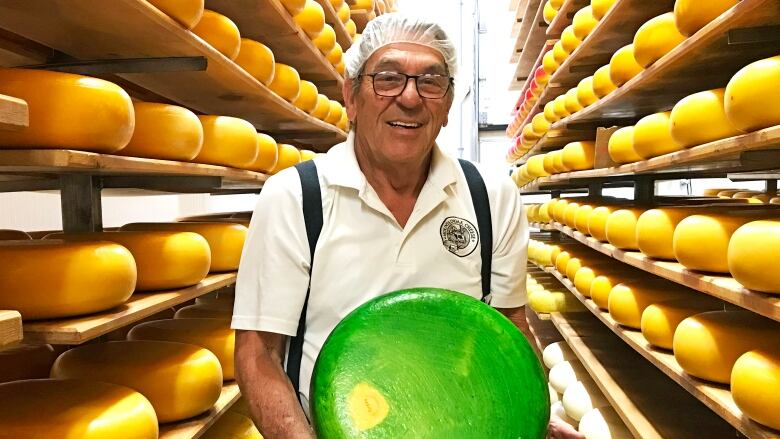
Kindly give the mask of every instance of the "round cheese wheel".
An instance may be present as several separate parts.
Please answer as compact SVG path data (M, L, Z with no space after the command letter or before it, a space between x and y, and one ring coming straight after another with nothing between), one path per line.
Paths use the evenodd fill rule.
M33 238L29 234L23 231L7 229L0 229L0 240L30 240Z
M195 304L227 304L231 305L234 303L235 295L234 293L225 291L227 292L221 292L213 293L201 296L195 299Z
M571 113L566 107L566 95L564 94L559 96L553 100L553 106L555 114L561 119L562 119L570 115Z
M29 126L20 130L0 130L0 148L20 148L73 149L105 153L115 152L126 146L132 137L135 121L133 107L129 95L117 85L101 79L72 74L37 70L0 68L0 93L25 100L28 104Z
M175 313L174 318L179 319L192 319L196 318L211 319L229 319L232 317L234 306L232 302L214 302L210 303L202 303L186 306L181 308Z
M202 149L204 138L203 127L198 117L191 111L181 106L137 101L133 103L135 118L135 128L131 139L125 148L118 151L120 155L180 161L189 161L195 158Z
M335 66L343 61L343 49L337 42L332 50L326 54L326 58L331 64Z
M538 290L533 292L529 293L529 305L536 313L548 313L573 311L580 308L579 301L573 296L566 292L542 290Z
M57 357L53 347L47 344L37 345L22 344L0 350L0 383L22 380L48 378L51 367Z
M634 45L630 44L619 49L615 52L610 61L610 79L616 87L620 87L634 77L643 71L644 69L636 60L634 52Z
M210 10L204 10L201 20L192 28L192 32L204 40L216 50L231 60L235 59L239 52L241 43L241 39L239 30L235 23L226 16Z
M595 207L588 204L584 204L579 207L576 212L574 220L574 227L579 231L584 234L589 234L588 228L588 224L590 216Z
M317 37L323 30L325 23L325 17L323 8L320 4L313 0L306 0L304 7L302 10L293 16L294 22L312 39Z
M753 131L780 124L780 90L774 86L780 79L780 55L754 62L741 69L731 79L726 87L725 100L725 108L726 114L732 125L738 129L747 132Z
M590 289L593 281L598 275L593 268L587 267L582 267L576 271L573 282L577 291L581 294L586 297L590 297Z
M305 150L300 150L301 162L311 160L313 160L316 156L318 154L313 151L303 149Z
M683 35L687 36L691 36L727 10L738 3L738 0L712 0L704 2L693 0L675 0L674 11L676 26Z
M549 372L549 384L560 394L564 394L567 388L571 385L583 379L590 378L588 374L579 361L573 360L566 361L562 361L551 368Z
M273 175L284 169L288 168L300 163L301 159L299 150L293 146L288 144L280 144L278 146L278 159L275 167L269 171L269 174Z
M280 0L282 4L285 8L290 14L290 15L294 16L303 10L306 4L306 0Z
M532 127L535 133L542 135L546 134L549 130L551 125L549 121L547 121L543 113L539 113L532 118Z
M571 114L578 112L584 108L580 103L577 98L577 89L572 87L564 96L564 105L567 111Z
M608 310L613 319L623 326L636 329L641 329L641 320L642 314L648 306L663 301L691 297L691 291L667 282L660 282L654 279L645 279L640 281L622 283L613 287L609 294L608 301Z
M634 151L640 156L647 159L677 151L684 149L684 146L677 142L671 135L671 119L670 121L671 112L662 112L649 115L644 117L638 121L634 128L633 145Z
M592 379L586 379L577 382L569 386L563 395L561 401L566 412L571 418L580 421L584 415L592 409L610 405Z
M648 210L641 214L636 223L636 238L638 249L647 256L653 258L667 260L675 260L673 245L674 230L681 221L686 218L697 213L697 209L674 207L667 207Z
M726 116L724 102L725 87L720 89L710 90L693 94L681 100L675 105L670 114L671 126L671 136L676 142L684 147L689 147L739 135L740 131L733 127Z
M698 314L683 320L676 329L673 341L673 347L675 359L686 373L702 379L725 384L729 383L734 364L741 355L754 349L771 348L780 348L780 324L762 317L749 311L715 311Z
M575 223L574 222L576 218L577 210L578 212L581 203L575 202L569 202L566 206L563 211L563 216L561 222L570 227L574 227Z
M211 272L237 271L243 247L248 231L247 227L241 224L213 222L178 222L176 223L132 223L122 226L119 230L126 231L165 231L192 232L202 235L208 243L211 253Z
M716 300L709 299L705 297L688 298L658 302L646 307L642 314L640 324L643 336L650 344L656 347L671 350L673 346L673 338L678 325L685 319L694 315L709 311L716 311L723 308L722 304Z
M275 63L275 73L272 81L268 86L272 91L287 101L292 102L296 100L300 93L300 76L297 70L287 64Z
M732 234L743 225L759 218L749 215L713 214L690 215L678 223L673 236L673 248L675 257L679 263L691 270L695 270L720 273L728 273L728 247Z
M567 278L572 281L576 278L576 274L582 267L589 267L598 270L605 266L615 264L614 259L603 257L598 254L591 254L587 253L585 254L580 254L580 256L571 258L567 264L565 273Z
M732 235L728 245L727 259L729 272L739 282L747 288L759 291L773 293L780 293L780 280L777 275L776 268L777 261L780 256L780 219L749 222L738 228Z
M544 70L548 75L553 75L560 65L555 58L552 49L543 55L542 62L542 66Z
M187 29L192 29L200 20L204 11L204 0L149 0L150 3L162 12L170 17L179 23Z
M639 217L644 213L644 209L640 208L625 208L616 210L609 215L606 224L606 235L608 242L619 249L628 250L638 250L636 228Z
M777 415L780 408L780 349L768 349L752 350L740 356L733 366L730 381L732 394L734 401L744 414L755 421L774 429L780 429L780 420Z
M253 125L245 120L228 116L198 115L203 127L204 137L203 145L199 153L193 160L198 163L210 164L243 168L251 165L257 157L258 149L257 133Z
M550 399L550 403L553 404L560 401L560 396L552 387L548 382L548 387Z
M318 92L316 85L309 81L302 80L300 84L300 92L298 98L293 101L293 105L302 110L310 114L316 109Z
M158 435L158 419L152 406L147 398L130 388L109 383L81 380L34 379L0 384L0 423L3 427L2 435L9 438L67 438L94 439L122 438L133 439L156 439Z
M342 112L342 115L340 119L336 124L337 127L343 131L348 131L349 129L349 118L347 114L346 110Z
M561 251L556 258L555 263L556 270L561 274L565 275L568 264L573 257L571 253L567 251Z
M556 169L554 167L554 155L550 152L543 154L543 168L546 173L550 175L557 173Z
M212 352L219 360L222 370L223 380L234 380L234 359L235 331L231 329L229 320L225 319L193 318L177 318L152 321L140 324L133 327L128 334L127 340L152 340L176 342L200 346Z
M581 40L583 40L591 33L598 23L598 20L593 15L592 8L590 5L580 9L580 10L576 12L572 20L572 24L575 36Z
M228 411L219 417L219 419L201 437L205 439L264 439L258 430L251 419L244 415L236 413L232 411Z
M619 164L623 164L636 162L644 159L636 153L633 143L634 135L634 126L629 126L627 127L623 127L615 131L610 137L608 143L608 152L612 160Z
M725 189L727 190L722 190L717 193L717 197L722 197L731 198L731 196L743 190L741 189Z
M686 37L680 33L676 26L674 13L668 12L649 20L638 29L633 40L634 48L634 55L636 60L642 67L647 68L684 41Z
M253 171L266 173L275 167L278 159L278 146L276 141L269 135L261 133L257 133L258 143L258 153L254 162L245 168Z
M551 3L548 0L543 7L543 19L547 24L551 24L557 15L558 12L559 11L552 7Z
M576 198L565 198L560 200L559 200L553 208L552 214L554 219L559 223L563 223L565 219L564 218L565 210L570 202L576 202Z
M541 136L537 134L533 131L533 129L532 125L528 124L527 124L523 127L522 132L522 137L530 141L536 142Z
M335 31L330 24L325 24L322 31L316 38L312 39L312 41L322 54L323 55L327 55L335 47L336 43L336 36Z
M262 83L267 86L272 82L275 74L275 58L271 49L262 43L242 37L239 51L234 61L253 77Z
M136 283L136 265L132 255L126 248L111 242L67 242L53 240L49 241L10 241L0 242L0 309L18 310L24 320L65 317L87 314L105 310L124 303L133 293Z
M563 149L562 158L564 166L571 171L575 171L593 169L595 157L595 142L591 141L582 141L578 142L572 142L566 145Z
M574 31L572 25L566 27L563 31L561 35L561 40L562 46L565 51L570 54L574 52L578 46L583 42L574 35Z
M564 361L576 360L577 357L566 342L561 341L553 343L544 348L542 353L544 365L550 369L556 365Z
M337 16L342 23L346 24L351 18L350 6L345 2L338 10L337 8ZM353 41L353 43L358 43L355 41Z
M536 155L529 158L527 162L528 168L528 173L533 177L545 177L549 175L544 168L544 156L540 155Z
M591 0L591 6L593 15L596 20L600 20L604 17L614 4L618 0Z
M338 123L342 116L344 110L342 105L337 101L331 99L330 104L329 112L327 116L325 117L324 121L331 124L334 124Z
M626 281L625 277L619 275L603 274L595 277L591 282L590 292L589 296L598 307L603 310L608 310L608 305L609 295L614 286Z
M375 0L356 0L349 5L352 10L363 10L370 11L374 10L375 4Z
M222 372L219 361L215 355L206 349L190 344L156 341L115 341L78 346L65 352L58 357L51 370L51 377L59 379L76 379L110 383L129 387L144 395L151 403L161 423L181 420L200 414L212 407L219 397L222 389Z
M551 124L556 123L559 119L558 115L554 112L554 103L555 102L551 101L545 104L543 113L546 120Z
M615 211L622 208L618 206L600 206L595 208L594 208L588 219L588 231L591 236L601 242L605 242L608 241L606 227L609 216Z
M326 96L322 94L317 94L317 104L315 108L310 115L318 119L323 120L327 117L330 110L330 101Z
M634 437L626 427L622 420L612 407L601 407L592 410L585 414L580 421L578 431L585 436L585 439L630 439Z
M132 255L137 267L137 275L136 290L140 291L163 290L188 287L199 283L208 274L211 262L211 253L207 240L200 235L190 232L170 232L160 231L124 232L106 232L66 234L58 233L48 235L43 239L63 239L67 241L108 241L116 243L128 249Z
M580 81L577 87L577 98L579 103L584 107L591 105L599 100L599 97L595 93L593 89L593 78L594 77L590 76L585 78Z
M350 19L349 19L344 25L349 36L354 39L356 37L357 33L357 26L354 20Z
M592 85L593 91L597 98L602 98L617 89L610 76L610 65L605 65L596 70L593 76Z
M551 418L554 416L563 421L576 428L578 422L567 415L563 406L562 401L558 401L551 404Z

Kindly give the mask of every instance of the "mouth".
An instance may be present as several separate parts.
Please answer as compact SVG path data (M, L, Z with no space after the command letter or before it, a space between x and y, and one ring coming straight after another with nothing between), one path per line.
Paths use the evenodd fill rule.
M422 123L415 122L399 121L391 121L386 123L393 128L397 128L413 130L422 127Z

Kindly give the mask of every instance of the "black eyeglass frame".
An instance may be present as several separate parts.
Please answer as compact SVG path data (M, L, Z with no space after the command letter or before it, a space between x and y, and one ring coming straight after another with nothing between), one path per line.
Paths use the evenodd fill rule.
M384 97L396 97L401 95L406 88L410 79L414 79L415 90L420 97L424 99L441 99L445 97L454 83L454 77L446 75L434 74L411 75L399 72L384 71L380 72L359 74L358 78L366 77L371 77L372 81L372 89L376 95ZM375 77L382 74L396 74L405 77L404 85L400 88L397 94L391 95L379 93L376 89ZM441 96L433 97L423 96L420 92L417 80L422 77L440 77L448 79L447 86Z

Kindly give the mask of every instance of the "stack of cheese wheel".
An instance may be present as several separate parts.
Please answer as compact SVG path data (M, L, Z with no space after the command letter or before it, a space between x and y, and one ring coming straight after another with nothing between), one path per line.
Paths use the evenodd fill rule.
M3 427L1 435L8 438L63 438L98 439L110 438L153 439L158 438L158 418L150 401L140 393L131 388L106 382L78 380L36 379L16 381L0 384L0 423Z
M254 424L251 418L246 415L240 414L231 409L220 417L201 437L205 439L264 439Z
M49 241L0 241L0 309L11 309L19 311L24 320L66 317L92 313L105 310L124 303L132 294L135 288L137 275L136 264L130 251L116 243L103 241L87 242L67 242L53 240Z
M551 385L558 394L564 394L567 388L571 385L581 380L589 378L589 375L579 361L574 359L563 361L555 365L550 369L548 378Z
M529 305L535 312L543 314L557 312L572 312L580 310L583 308L578 299L568 292L543 289L529 293Z
M724 98L726 115L733 126L737 129L744 132L750 132L774 126L780 125L780 104L778 104L778 98L780 91L774 86L780 78L780 55L754 62L744 67L733 76L727 84Z
M205 278L209 271L211 263L211 253L209 245L204 237L196 233L189 232L143 231L133 232L121 231L119 232L106 232L67 234L59 233L48 235L43 239L61 239L74 242L108 241L117 243L128 249L134 258L137 269L137 278L136 289L140 291L162 290L187 287L198 283Z
M303 8L294 15L293 16L293 20L309 38L313 39L320 35L324 28L325 24L325 15L322 6L314 0L306 0Z
M177 223L133 223L122 226L120 231L161 231L192 232L203 236L208 243L211 253L210 272L220 272L237 270L248 229L244 225L232 223L208 222L181 222Z
M221 394L223 378L220 363L216 356L208 350L195 345L160 341L117 341L84 345L69 350L60 355L52 367L51 377L59 379L74 379L123 385L137 390L150 401L160 423L182 420L203 413L212 407Z
M121 155L150 158L183 161L191 161L200 153L204 140L204 134L203 127L198 117L191 111L183 107L172 105L137 101L133 103L135 116L135 128L131 139L127 146L117 153Z
M258 140L257 133L253 125L247 121L239 118L224 116L200 115L199 118L203 126L204 138L202 149L193 160L199 163L228 166L239 168L247 168L253 164L257 158L258 152Z
M745 353L737 359L733 366L730 378L731 392L735 402L745 415L754 420L771 428L780 429L780 420L777 415L780 408L780 348L775 347L752 350Z
M775 218L745 223L735 231L728 242L727 260L729 272L735 279L747 288L758 291L770 293L780 293L780 283L776 271L776 262L779 255L780 242L780 211Z
M0 93L25 100L28 104L29 126L19 130L0 130L0 148L72 149L102 153L114 153L125 147L132 137L135 121L133 106L128 94L117 85L101 79L72 74L36 70L0 68Z
M267 86L271 84L275 75L275 58L271 49L262 43L242 37L239 51L234 61L250 75L262 83Z
M701 211L700 209L675 206L677 207L662 207L648 210L642 213L636 222L636 241L638 249L648 257L665 260L675 260L673 245L673 239L674 231L678 224L684 219Z
M318 90L315 84L309 81L302 80L300 86L300 92L297 98L292 102L294 106L307 113L310 114L316 109L317 104Z
M608 302L608 310L613 319L621 325L634 329L641 329L641 321L643 312L652 304L669 300L691 299L697 296L696 292L668 281L654 277L635 280L615 285L609 293Z
M590 284L589 296L600 309L605 310L609 310L609 298L613 288L619 285L634 282L644 278L643 273L635 270L628 269L624 271L620 269L616 269L609 271L600 270L598 276L594 277Z
M638 29L633 40L634 52L635 59L643 68L647 68L684 41L686 37L680 33L676 26L674 13L668 12L649 20Z
M608 216L605 227L607 241L618 249L629 250L638 250L636 228L639 217L644 213L645 209L638 207L626 207L626 208L615 210Z
M276 164L268 173L272 175L300 163L301 159L300 151L292 145L279 143L277 152L278 158Z
M726 11L738 3L738 0L714 0L703 2L692 0L676 0L674 8L674 13L676 26L683 35L687 36L691 36Z
M618 88L643 71L645 69L636 61L634 50L634 45L630 44L619 49L614 53L610 61L609 68L610 81Z
M29 379L35 379L48 378L50 369L57 356L51 345L32 345L23 344L0 350L0 383Z
M210 10L205 10L199 22L192 28L192 32L202 39L220 53L231 60L235 59L239 54L241 43L241 38L239 30L236 24L226 16Z
M591 298L594 281L600 277L605 277L608 279L620 279L622 281L642 276L642 272L624 264L610 261L595 265L583 266L577 270L573 280L574 286L579 293L586 297ZM606 309L606 299L604 302ZM605 285L601 284L602 288Z
M683 299L675 299L657 302L645 308L641 317L641 330L644 337L651 345L659 348L672 350L674 334L679 324L688 317L708 311L716 311L723 308L723 304L719 301L704 295L699 295L694 297L687 297Z
M557 15L560 8L563 2L557 1L547 0L543 7L543 19L549 26Z
M576 356L569 346L566 342L555 342L544 348L542 354L544 365L549 369L551 369L558 364L564 361L576 360Z
M248 169L253 171L267 173L273 169L276 165L279 157L279 150L277 142L269 135L262 133L257 133L257 139L258 151L257 156L254 162L246 167Z
M150 3L162 12L179 23L187 29L191 29L200 21L204 11L204 0L149 0Z
M285 100L292 103L299 97L301 86L301 79L297 70L289 65L276 62L274 75L272 80L268 86L272 91Z

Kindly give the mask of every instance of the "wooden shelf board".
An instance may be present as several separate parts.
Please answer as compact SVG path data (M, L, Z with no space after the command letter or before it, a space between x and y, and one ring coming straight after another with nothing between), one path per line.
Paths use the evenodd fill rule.
M534 19L536 16L542 0L527 0L523 2L524 8L522 11L518 10L519 17L522 17L521 25L516 37L513 47L512 62L518 62L523 53L524 46L534 24Z
M727 424L690 395L679 391L679 387L624 344L597 320L588 313L552 313L552 321L610 403L636 438L690 438L694 437L723 438L734 437L734 430Z
M106 311L89 315L70 318L24 322L24 342L73 345L80 344L147 317L165 309L188 301L200 296L220 289L235 283L236 273L211 274L198 285L182 289L154 292L134 293L126 303Z
M545 30L548 26L543 20L543 16L544 2L540 2L536 14L532 19L531 25L521 53L518 62L514 77L516 81L525 81L519 78L528 78L532 73L532 68L540 58L540 53L548 40Z
M0 94L0 130L19 130L28 126L29 122L29 112L27 103L24 100L13 97Z
M168 99L203 113L233 116L248 120L258 128L271 134L295 133L301 138L326 139L331 145L345 140L346 133L301 111L277 95L230 60L147 2L139 0L114 0L110 8L96 7L90 0L48 0L37 2L7 2L0 5L0 27L21 36L79 59L102 59L189 56L204 56L209 64L205 71L132 73L118 75L129 81Z
M0 348L10 346L22 341L22 322L20 313L12 310L0 310Z
M354 9L350 11L351 18L356 24L357 33L362 33L369 20L368 15L369 17L369 11L360 9Z
M588 0L566 0L561 6L552 22L550 24L546 31L547 36L553 38L558 38L566 27L571 25L574 14L590 3Z
M330 24L333 27L336 34L337 42L345 52L352 45L352 39L346 29L345 24L337 17L337 12L333 7L329 0L316 0L322 7L324 11L326 23ZM341 96L341 89L337 95ZM341 98L340 101L344 102Z
M728 30L778 24L780 20L780 3L774 0L743 0L682 43L650 67L604 98L581 111L554 124L553 129L561 129L572 123L593 122L603 119L622 119L631 120L659 111L667 110L684 97L698 91L725 86L729 79L740 69L751 62L777 54L777 46L772 44L728 44Z
M206 413L190 419L176 423L164 424L160 425L159 439L196 439L202 436L241 396L238 384L234 382L224 383L220 397L211 409Z

